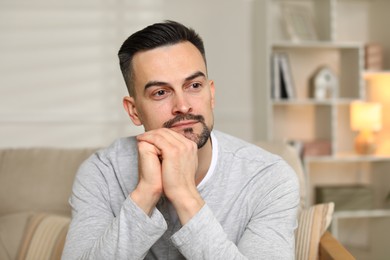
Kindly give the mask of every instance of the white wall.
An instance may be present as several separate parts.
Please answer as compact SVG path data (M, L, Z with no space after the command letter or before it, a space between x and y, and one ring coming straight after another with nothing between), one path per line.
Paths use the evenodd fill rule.
M216 87L216 91L215 128L221 130L248 140L252 139L253 130L252 117L252 72L251 68L252 58L252 19L251 10L253 6L252 1L244 0L224 1L226 0L200 0L196 1L180 0L170 0L165 2L164 9L164 19L174 19L190 26L197 30L204 40L208 65L209 77L215 81Z
M0 0L0 147L41 146L61 146L66 147L107 145L116 137L136 134L144 130L133 126L122 108L122 98L126 93L125 85L121 77L116 54L123 40L133 32L151 23L167 19L178 20L196 29L204 39L207 53L210 77L214 79L217 87L216 128L250 141L253 135L252 112L252 33L252 1L246 0L223 1L191 0L133 0L129 1L109 0L66 0L57 1L41 0Z

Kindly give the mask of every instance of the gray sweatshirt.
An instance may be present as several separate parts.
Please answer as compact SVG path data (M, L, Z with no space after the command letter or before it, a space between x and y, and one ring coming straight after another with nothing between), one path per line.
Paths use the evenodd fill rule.
M197 188L206 203L201 209L189 222L182 226L172 205L166 198L162 197L149 218L128 196L136 187L138 180L136 139L132 137L119 139L109 147L94 154L82 164L76 176L70 201L72 208L72 218L63 254L63 259L216 259L294 259L294 231L297 226L296 215L299 202L299 189L296 175L290 166L278 156L269 153L256 146L214 130L212 136L213 154L210 168L206 176Z

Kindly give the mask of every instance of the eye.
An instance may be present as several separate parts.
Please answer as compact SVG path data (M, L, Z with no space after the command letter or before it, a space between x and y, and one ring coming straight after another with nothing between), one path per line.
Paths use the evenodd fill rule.
M203 85L201 84L203 83L197 82L193 82L189 84L187 88L188 90L189 91L196 92L200 91Z
M197 82L193 83L191 85L192 88L196 89L201 87L201 84Z
M151 92L151 98L157 100L163 99L164 98L170 94L170 91L166 89L156 89L156 90Z
M162 96L167 93L166 92L165 90L164 90L159 90L155 92L154 95L155 96Z

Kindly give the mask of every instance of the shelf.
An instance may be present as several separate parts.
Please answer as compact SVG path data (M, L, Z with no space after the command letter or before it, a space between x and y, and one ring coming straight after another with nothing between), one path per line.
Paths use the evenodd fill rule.
M354 218L364 218L383 217L390 217L390 209L371 209L369 210L356 210L342 211L338 211L334 212L333 217L333 219L337 219Z
M283 41L280 41L272 43L272 47L275 48L295 48L314 49L318 48L327 49L344 49L359 48L363 48L364 44L363 43L355 42L342 42L320 41L311 41L299 42Z
M320 101L312 99L291 99L289 100L275 100L271 101L273 105L279 105L281 106L286 105L290 106L288 105L332 105L334 101L330 100L326 100Z
M390 155L360 155L352 153L348 154L344 153L343 154L339 154L328 156L311 156L305 157L305 162L329 162L333 163L338 162L375 162L386 161L390 161Z
M280 99L278 100L274 99L270 101L274 105L282 106L285 105L327 105L331 106L336 105L348 105L352 102L356 100L357 99L340 98L338 99L319 100L311 99Z

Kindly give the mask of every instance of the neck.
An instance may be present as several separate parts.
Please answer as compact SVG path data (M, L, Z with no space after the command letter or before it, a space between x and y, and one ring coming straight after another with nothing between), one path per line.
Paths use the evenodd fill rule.
M211 163L212 155L212 147L211 136L203 147L198 150L198 169L195 176L195 182L197 186L203 179L206 175Z

